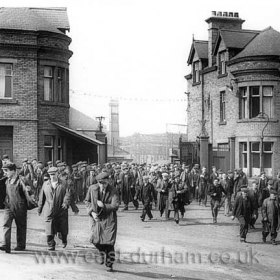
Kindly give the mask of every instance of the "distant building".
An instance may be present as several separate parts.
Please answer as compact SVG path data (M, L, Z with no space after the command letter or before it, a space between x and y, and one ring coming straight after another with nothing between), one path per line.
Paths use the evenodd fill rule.
M121 144L120 146L131 154L133 161L140 163L168 162L172 161L171 160L171 156L175 157L179 157L179 142L180 134L167 133L159 134L142 134L136 133L134 135L120 138Z
M68 49L72 39L65 34L70 30L66 8L0 8L0 157L6 153L19 166L24 158L36 158L42 162L62 160L70 164L82 160L93 162L100 162L104 160L103 152L105 143L69 128L69 60L73 52Z
M269 175L276 175L280 167L280 128L279 124L280 114L280 33L271 27L263 30L248 30L242 29L243 20L239 17L238 13L226 12L212 12L212 16L207 19L209 36L207 41L193 40L187 63L192 67L191 73L186 76L188 84L188 106L187 110L188 128L188 138L190 142L195 142L200 138L200 149L209 150L205 155L210 158L208 162L204 157L204 164L210 165L214 164L225 171L230 168L241 168L250 176L259 175L263 169Z

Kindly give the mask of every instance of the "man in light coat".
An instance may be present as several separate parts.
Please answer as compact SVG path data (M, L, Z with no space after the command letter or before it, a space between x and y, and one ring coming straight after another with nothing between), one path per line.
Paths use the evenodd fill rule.
M38 205L38 214L41 215L44 207L45 230L47 237L48 250L54 251L56 243L54 239L56 234L59 234L61 237L64 249L67 245L68 225L68 209L71 202L71 194L65 180L63 181L58 180L58 171L57 167L52 167L48 169L48 173L50 177L50 179L44 182L40 195Z
M105 264L109 269L108 271L113 271L113 264L115 260L115 251L114 246L116 241L117 229L117 212L119 205L119 196L115 187L109 184L109 174L106 172L102 172L96 176L97 184L91 185L88 190L85 201L88 214L90 216L91 234L91 241L94 245L99 251L101 256L101 264Z

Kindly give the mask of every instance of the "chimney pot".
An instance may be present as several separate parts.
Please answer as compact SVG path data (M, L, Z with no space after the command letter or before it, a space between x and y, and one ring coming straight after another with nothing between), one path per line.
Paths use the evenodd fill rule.
M233 17L233 12L229 12L228 16L229 14L229 17Z
M216 11L212 11L212 16L216 16Z
M228 16L228 13L227 12L223 12L223 16L226 17Z
M238 18L239 17L239 13L237 12L236 12L233 14L235 15L233 16Z
M217 16L222 16L222 12L220 10L217 14Z

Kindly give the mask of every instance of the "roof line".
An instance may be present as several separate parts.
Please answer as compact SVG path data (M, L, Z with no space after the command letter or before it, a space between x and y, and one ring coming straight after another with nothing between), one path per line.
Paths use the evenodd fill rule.
M97 145L103 145L106 144L96 139L91 138L91 137L76 131L68 127L67 127L55 122L52 122L52 124L64 131L67 132L72 135L83 139L84 140L88 142L90 142Z

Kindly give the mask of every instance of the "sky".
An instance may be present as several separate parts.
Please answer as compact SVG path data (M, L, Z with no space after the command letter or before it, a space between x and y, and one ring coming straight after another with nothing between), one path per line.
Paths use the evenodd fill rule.
M208 26L205 20L211 15L211 11L239 12L239 16L246 21L243 25L244 29L262 30L269 26L280 31L279 10L278 0L246 0L222 0L198 0L194 1L184 0L70 0L35 0L30 1L2 0L0 4L4 7L66 7L70 24L70 31L67 35L73 39L70 48L74 53L70 61L70 106L92 117L105 116L104 124L108 127L109 115L109 103L111 98L119 100L120 122L120 136L127 136L137 132L141 133L186 132L186 101L187 83L184 76L190 73L190 67L186 65L193 37L197 39L208 40Z

